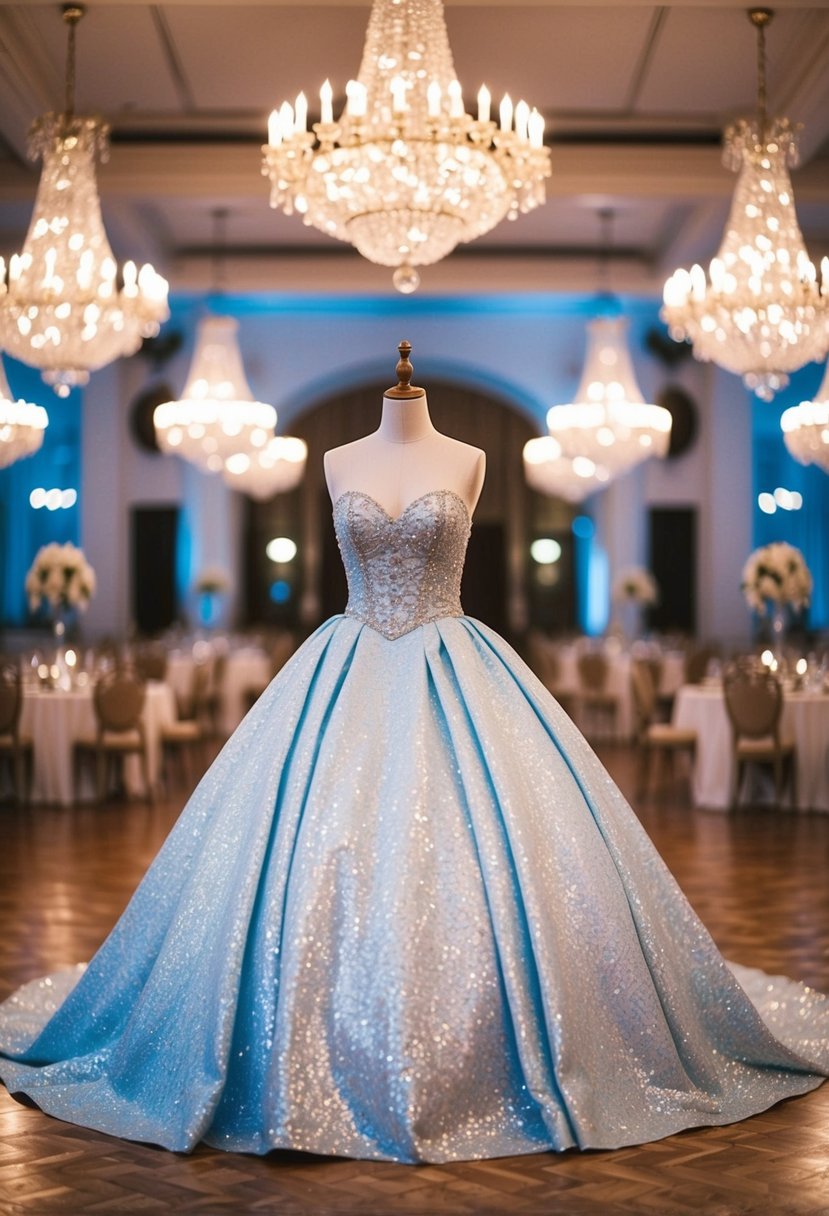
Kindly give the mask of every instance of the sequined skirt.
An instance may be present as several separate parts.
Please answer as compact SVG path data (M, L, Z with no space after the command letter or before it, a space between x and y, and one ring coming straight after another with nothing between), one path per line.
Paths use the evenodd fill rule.
M660 1138L686 1127L731 1122L817 1086L829 1070L829 1000L799 985L727 965L660 860L636 818L578 731L509 646L489 629L465 616L428 623L392 642L354 618L335 617L304 644L264 694L200 783L124 914L89 966L30 984L0 1007L0 1074L10 1091L23 1091L51 1115L106 1132L186 1151L202 1140L222 1148L260 1153L280 1147L363 1158L437 1162L581 1147L608 1148Z

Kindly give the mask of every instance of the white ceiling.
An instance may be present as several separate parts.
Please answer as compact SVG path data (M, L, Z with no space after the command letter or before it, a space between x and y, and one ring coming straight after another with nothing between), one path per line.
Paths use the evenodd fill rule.
M718 243L735 178L720 165L719 133L727 119L754 109L755 39L743 5L728 3L647 5L447 0L446 19L455 65L470 110L480 82L529 100L545 114L553 164L546 205L512 224L507 223L424 274L424 288L439 291L588 289L595 283L599 206L615 211L613 285L621 290L654 291L676 265L711 257ZM214 208L227 206L227 280L238 289L386 291L390 275L298 221L269 210L259 151L271 107L303 89L312 96L327 76L338 92L358 72L369 4L262 1L245 5L174 0L159 5L102 0L90 5L78 29L77 110L103 113L113 126L112 155L99 172L105 222L117 255L151 259L180 291L208 287ZM61 107L66 34L57 3L0 4L0 251L20 248L31 211L38 170L25 158L25 130L38 112ZM803 123L802 165L793 178L801 225L813 259L829 252L829 4L778 4L768 35L770 109Z

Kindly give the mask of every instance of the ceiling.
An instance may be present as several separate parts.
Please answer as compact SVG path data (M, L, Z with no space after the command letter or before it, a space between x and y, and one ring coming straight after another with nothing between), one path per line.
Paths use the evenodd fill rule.
M497 99L505 91L524 97L545 114L553 164L546 206L497 229L423 273L423 292L591 290L596 281L601 206L615 212L611 285L622 291L655 293L675 266L710 258L718 245L735 179L720 163L720 133L726 120L753 111L755 92L755 36L742 5L579 3L446 0L446 19L455 65L469 111L482 81ZM105 223L117 256L152 261L180 292L209 289L216 207L229 209L222 243L226 284L234 290L386 292L391 272L365 263L351 249L268 207L267 184L259 168L269 109L303 89L312 99L327 76L340 96L359 65L370 5L347 3L191 3L136 4L102 0L90 4L78 29L77 110L102 113L112 125L112 155L98 173ZM21 248L37 185L37 167L26 159L26 130L36 114L61 107L66 35L59 4L0 4L0 253ZM778 4L768 35L769 109L803 124L800 167L792 177L800 221L812 260L829 253L829 5Z

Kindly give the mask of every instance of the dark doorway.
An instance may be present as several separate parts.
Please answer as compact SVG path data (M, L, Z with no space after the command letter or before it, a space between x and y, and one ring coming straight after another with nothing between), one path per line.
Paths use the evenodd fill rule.
M131 512L132 602L132 617L140 634L153 635L169 627L176 619L176 601L175 580L178 507L134 507Z
M676 631L693 635L696 631L696 509L691 507L667 508L654 507L649 510L649 537L650 569L658 584L660 596L659 603L648 610L648 621L650 629L662 632Z

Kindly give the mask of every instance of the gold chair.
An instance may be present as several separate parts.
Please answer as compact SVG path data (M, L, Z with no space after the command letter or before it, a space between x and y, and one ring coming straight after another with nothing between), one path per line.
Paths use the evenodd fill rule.
M636 741L639 752L639 766L638 785L641 793L647 793L650 782L652 757L657 756L664 772L665 761L670 764L673 772L674 758L678 752L688 752L692 760L698 736L694 730L675 727L668 723L654 721L658 702L651 666L646 660L632 662L631 668L631 687L636 729Z
M705 677L711 660L719 657L719 647L704 645L693 648L686 652L684 663L684 684L700 684Z
M209 664L198 663L194 665L192 682L187 697L178 701L179 716L176 721L165 724L161 731L161 743L166 777L170 761L174 758L178 760L180 774L184 783L191 789L207 766L206 747L207 733L210 726L210 690L211 674Z
M163 649L155 647L141 648L136 654L134 660L135 670L144 681L152 681L163 682L166 677L168 663L167 654Z
M20 733L20 722L23 700L22 680L19 666L10 664L0 664L0 761L8 760L15 802L29 802L29 785L28 776L31 772L33 749L32 740Z
M296 648L296 643L293 633L288 630L282 630L273 637L269 650L271 675L271 680L275 677L291 656ZM248 712L268 686L266 685L248 687L244 692L243 699Z
M128 755L137 754L141 765L145 794L148 801L154 801L154 792L150 777L148 748L142 719L146 690L145 683L133 669L123 666L100 676L95 684L93 702L96 720L96 734L94 738L78 740L75 746L76 756L82 760L84 754L92 754L95 762L97 800L102 801L106 799L109 770L113 759L121 764Z
M589 651L577 656L577 667L580 687L577 694L580 707L584 713L583 726L585 735L606 728L615 736L619 703L618 695L606 689L611 668L605 655L597 651Z
M745 766L750 763L772 766L776 803L781 804L788 774L792 808L797 805L796 777L796 747L794 742L782 737L780 727L783 705L782 685L775 675L766 668L755 664L735 663L724 672L723 683L725 703L732 730L732 766L733 770L731 808L737 807Z
M573 691L561 689L561 663L554 644L548 637L536 630L531 630L527 640L529 665L547 689L565 712L572 716L573 706Z

